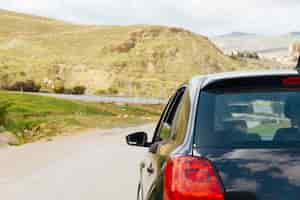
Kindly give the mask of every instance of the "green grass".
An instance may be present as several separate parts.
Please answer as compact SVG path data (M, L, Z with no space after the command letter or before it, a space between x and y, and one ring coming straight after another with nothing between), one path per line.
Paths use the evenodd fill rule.
M205 37L186 30L160 26L92 26L76 25L55 20L5 11L0 11L0 84L9 83L19 80L32 79L42 84L43 89L51 89L51 85L43 84L44 79L55 81L59 77L68 89L78 85L85 85L90 93L95 93L99 91L106 91L110 88L114 88L120 93L136 96L155 96L166 97L170 95L178 85L195 75L216 72L244 69L263 68L259 63L252 64L245 61L234 60L224 55ZM119 46L126 45L129 41L133 41L134 47L124 51L118 51Z
M0 102L5 101L10 103L10 108L9 106L5 127L8 131L15 133L19 138L21 142L28 142L37 140L41 138L57 135L66 132L70 132L87 128L108 128L146 122L156 120L160 114L162 107L161 105L121 105L102 103L87 103L76 101L63 100L49 97L38 96L23 94L8 93L0 90Z
M260 125L250 129L249 132L257 133L262 134L268 134L272 135L273 134L277 131L279 127L278 124L267 124L263 125Z
M271 123L265 124L261 124L253 128L249 129L248 133L249 132L261 134L271 134L269 135L275 134L276 131L281 128L285 128L290 127L290 126L289 122L282 122L279 124Z

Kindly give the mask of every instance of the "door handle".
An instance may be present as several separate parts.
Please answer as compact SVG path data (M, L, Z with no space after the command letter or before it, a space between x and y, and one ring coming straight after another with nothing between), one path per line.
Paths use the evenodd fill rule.
M152 163L148 168L147 166L147 171L149 174L153 174L154 172L154 168L152 167Z

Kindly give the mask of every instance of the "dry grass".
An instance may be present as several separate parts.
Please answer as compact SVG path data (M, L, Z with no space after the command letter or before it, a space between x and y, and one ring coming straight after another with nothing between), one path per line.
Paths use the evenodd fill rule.
M203 74L215 72L264 67L259 64L252 65L247 62L234 60L222 54L207 38L179 28L155 26L87 26L75 25L49 19L4 11L0 11L0 84L6 84L18 80L32 79L42 84L43 89L51 90L53 83L58 80L63 82L68 89L77 85L85 85L89 93L114 88L122 94L137 96L159 96L166 97L182 82L197 74Z

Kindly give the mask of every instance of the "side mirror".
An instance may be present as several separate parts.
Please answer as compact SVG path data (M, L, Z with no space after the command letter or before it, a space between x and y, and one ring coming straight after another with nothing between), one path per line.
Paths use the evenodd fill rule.
M133 146L148 147L148 142L147 142L148 140L147 133L143 132L137 132L132 134L131 134L127 136L126 135L126 140L127 144Z

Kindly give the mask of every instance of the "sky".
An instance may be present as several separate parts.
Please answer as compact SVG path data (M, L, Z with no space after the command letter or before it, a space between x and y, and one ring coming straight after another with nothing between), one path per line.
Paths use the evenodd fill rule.
M0 0L0 8L10 10L55 18L76 23L87 24L110 25L149 24L163 25L184 27L195 32L211 36L235 32L241 32L254 33L268 35L282 34L293 31L300 31L300 0Z

